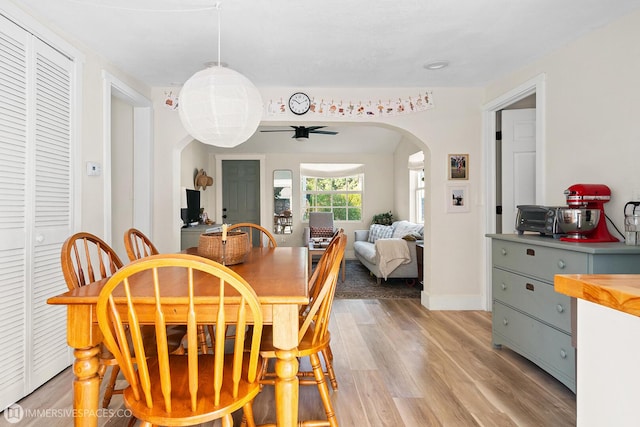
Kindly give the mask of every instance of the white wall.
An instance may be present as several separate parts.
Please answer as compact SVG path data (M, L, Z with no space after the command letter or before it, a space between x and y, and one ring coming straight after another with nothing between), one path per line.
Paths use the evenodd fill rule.
M640 12L636 12L579 39L519 71L497 81L487 87L485 101L489 102L540 73L546 74L546 172L545 205L565 205L563 191L574 183L600 183L608 185L612 192L612 200L605 205L606 213L623 232L623 208L625 203L640 196L640 170L637 165L640 154L640 103L640 43Z

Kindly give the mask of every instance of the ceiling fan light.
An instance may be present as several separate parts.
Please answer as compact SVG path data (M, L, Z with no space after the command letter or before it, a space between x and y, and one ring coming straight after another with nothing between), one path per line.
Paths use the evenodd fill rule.
M263 108L261 95L253 83L240 73L225 67L210 67L195 73L184 85L179 96L179 115L183 125L189 134L195 139L203 143L216 146L229 148L234 147L248 140L255 132L262 118Z

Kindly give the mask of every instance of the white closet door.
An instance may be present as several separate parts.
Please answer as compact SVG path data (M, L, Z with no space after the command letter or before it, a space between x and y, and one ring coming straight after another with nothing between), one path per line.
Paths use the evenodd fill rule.
M36 38L34 45L35 55L34 83L35 95L33 149L33 191L27 191L33 198L30 223L32 229L29 243L32 249L30 271L31 328L30 371L30 385L32 389L40 385L69 365L70 351L66 343L66 307L46 305L47 299L67 290L60 266L60 252L63 242L72 233L71 129L72 61Z
M27 373L26 364L27 336L26 315L27 309L26 250L27 232L26 228L27 202L26 194L27 144L27 55L28 33L0 16L0 92L2 99L0 103L0 291L0 322L3 326L0 330L0 344L3 368L0 372L0 410L27 393Z
M22 398L70 364L71 353L66 343L66 308L46 305L47 298L67 290L60 268L60 249L63 241L72 231L72 212L71 135L72 61L0 15L0 325L0 345L3 368L0 372L0 410Z

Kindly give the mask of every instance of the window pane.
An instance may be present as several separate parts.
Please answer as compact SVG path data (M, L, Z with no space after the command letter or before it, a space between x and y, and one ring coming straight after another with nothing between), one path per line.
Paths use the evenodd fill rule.
M336 206L346 206L347 204L347 195L345 194L337 194L333 195L333 205Z
M318 194L316 197L316 201L315 206L331 206L331 195L329 194Z
M357 221L361 220L361 209L359 208L350 208L348 211L348 220L351 221Z
M347 212L346 208L334 208L333 210L334 216L334 220L346 220L347 218L346 212Z
M339 190L343 190L343 191L347 189L347 179L345 178L335 178L333 182L333 189L334 191Z
M330 178L318 178L317 181L317 191L330 191L332 188L332 179Z
M348 190L353 191L361 191L361 180L357 177L351 177L347 179Z
M316 179L314 178L305 178L305 190L310 191L312 191L316 189Z
M362 198L361 194L349 194L348 197L348 206L357 207L361 207L362 205Z

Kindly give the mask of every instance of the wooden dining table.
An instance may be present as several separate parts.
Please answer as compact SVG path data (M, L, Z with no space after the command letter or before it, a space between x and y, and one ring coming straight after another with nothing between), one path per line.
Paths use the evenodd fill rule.
M298 422L298 361L296 357L298 341L298 315L300 306L309 304L307 262L308 256L306 247L277 247L273 248L252 248L244 262L229 267L244 278L254 288L262 307L264 323L273 325L273 343L277 349L275 394L276 422L279 427L296 427ZM96 427L98 423L100 379L97 374L99 363L98 357L102 336L97 324L96 305L100 291L108 280L104 279L47 299L48 304L67 306L67 342L74 350L73 370L74 374L73 393L74 425ZM195 304L198 322L212 324L216 322L210 306ZM195 294L203 298L214 296L210 286L194 290ZM191 248L182 252L197 254L197 248ZM154 318L140 320L152 323Z

